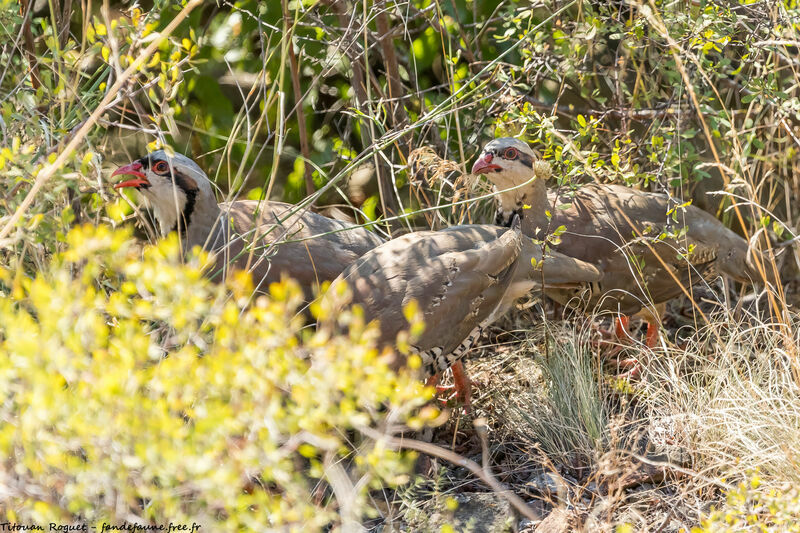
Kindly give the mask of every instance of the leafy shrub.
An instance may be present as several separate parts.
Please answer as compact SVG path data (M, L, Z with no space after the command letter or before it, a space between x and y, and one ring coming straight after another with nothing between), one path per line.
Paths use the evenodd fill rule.
M767 532L800 532L800 494L796 488L785 490L772 489L764 490L757 474L752 474L749 479L738 484L736 488L728 492L725 504L720 508L715 508L701 521L701 526L692 528L692 533L731 532L738 531Z
M84 226L67 234L67 249L55 257L48 268L31 279L16 271L0 270L7 294L0 302L0 419L1 481L5 489L5 519L41 523L52 521L198 522L212 531L276 528L309 532L344 520L359 520L368 509L368 491L405 481L412 458L359 436L358 427L381 428L389 412L394 424L422 424L415 410L426 399L422 385L407 375L391 373L372 341L374 334L354 312L330 320L320 308L323 326L314 332L303 330L304 318L295 312L303 298L297 285L287 282L271 286L271 297L260 297L245 308L253 291L249 276L241 274L220 287L202 277L203 254L194 255L184 263L174 237L138 252L129 232ZM338 327L347 327L347 335L335 334ZM435 416L432 409L422 410L422 416Z

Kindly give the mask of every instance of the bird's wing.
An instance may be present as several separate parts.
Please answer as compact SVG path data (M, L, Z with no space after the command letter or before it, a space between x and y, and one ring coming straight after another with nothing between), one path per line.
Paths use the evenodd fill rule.
M634 314L650 301L662 302L683 294L683 289L713 274L714 263L718 254L718 245L711 240L658 238L667 229L679 229L680 225L668 222L668 204L666 196L643 192L623 186L590 184L580 189L571 197L561 196L557 203L570 203L570 208L554 212L554 225L564 225L567 229L557 250L567 255L592 262L602 272L602 279L595 287L588 306ZM686 244L692 245L693 253L687 254ZM690 231L692 220L686 220ZM561 302L557 292L552 296Z
M409 325L402 311L412 300L417 302L425 323L425 331L414 345L421 351L438 350L446 354L456 348L476 326L489 317L501 302L515 271L520 248L520 239L517 233L506 229L489 226L452 227L438 232L425 231L409 234L388 242L366 254L343 273L340 279L347 281L353 293L353 302L362 306L368 318L380 321L381 341L391 345L400 331L408 329Z
M703 210L694 206L689 206L685 212L688 228L688 236L692 242L701 244L708 248L713 248L715 252L715 271L728 276L740 282L763 282L766 275L766 281L775 286L779 285L781 281L774 271L771 263L765 255L756 250L750 249L749 243L710 214ZM762 265L764 276L757 265L759 261ZM692 255L697 255L696 249Z
M381 238L366 229L303 210L291 214L296 207L282 202L239 201L220 205L221 209L232 225L235 234L230 240L230 255L235 261L235 266L242 268L248 263L255 282L263 287L285 275L294 278L310 293L310 288L320 283L333 280L348 266L366 252L384 242Z

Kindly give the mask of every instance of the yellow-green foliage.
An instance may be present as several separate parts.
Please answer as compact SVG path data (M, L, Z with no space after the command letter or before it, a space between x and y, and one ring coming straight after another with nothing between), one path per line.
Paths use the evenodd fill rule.
M692 533L741 532L800 532L800 493L796 487L787 490L763 489L758 475L752 475L748 481L740 483L736 488L728 493L725 504L720 508L715 508L701 523L701 527L692 528Z
M196 521L212 531L283 529L312 532L340 520L337 510L347 507L356 519L368 511L366 491L404 481L411 459L360 436L358 427L380 428L390 412L394 423L421 424L416 408L425 400L424 387L411 377L392 373L370 341L375 336L353 312L326 321L319 330L303 330L304 318L295 314L302 297L297 285L286 283L271 286L271 296L250 301L250 278L242 273L221 287L202 277L200 254L183 261L174 237L138 253L128 232L86 226L67 234L68 248L32 280L12 271L0 271L7 295L0 299L0 452L2 456L0 508L6 520L43 522L72 520L130 522ZM313 490L321 478L330 481L331 468L340 477L333 490ZM334 334L348 320L349 335Z

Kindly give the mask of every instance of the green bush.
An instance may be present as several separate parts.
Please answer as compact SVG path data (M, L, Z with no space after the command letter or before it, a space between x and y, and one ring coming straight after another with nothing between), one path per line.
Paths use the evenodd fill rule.
M240 274L221 287L202 277L203 254L194 255L183 263L174 237L138 253L129 232L84 226L67 234L67 249L55 257L48 268L31 279L14 270L1 271L7 294L0 301L0 359L2 483L9 497L4 505L5 520L41 523L82 520L90 522L198 522L211 531L275 528L309 532L345 520L358 520L369 511L368 491L405 482L413 455L395 452L359 436L358 428L382 429L389 412L393 423L417 426L436 414L432 408L414 412L428 398L422 385L410 376L393 374L372 342L374 334L354 312L329 320L319 308L323 326L314 332L303 330L304 318L295 312L303 298L298 287L290 282L272 285L270 297L260 297L246 307L253 289L248 275ZM314 488L322 480L329 489ZM335 332L346 327L346 336Z
M692 533L743 532L800 532L800 495L796 487L785 490L771 489L765 491L757 474L752 474L747 481L741 483L734 489L729 491L724 505L711 511L701 522L701 526L692 528Z

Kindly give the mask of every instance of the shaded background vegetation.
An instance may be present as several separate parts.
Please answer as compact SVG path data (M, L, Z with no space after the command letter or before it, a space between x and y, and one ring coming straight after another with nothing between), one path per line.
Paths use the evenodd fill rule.
M425 144L465 167L485 141L497 134L523 134L546 158L554 160L559 179L620 181L672 194L677 205L691 198L747 234L764 225L780 240L794 234L797 216L789 200L797 193L796 152L800 146L794 34L798 14L791 2L677 2L667 3L466 1L284 2L200 3L121 90L83 147L82 165L52 188L66 189L75 216L94 217L110 196L100 170L142 154L150 143L167 144L197 159L226 195L299 201L314 191L318 205L351 203L371 220L438 204L441 183L421 183L407 172L409 150ZM82 122L122 70L183 7L176 4L76 3L66 1L44 2L5 3L3 10L3 145L6 149L5 210L18 206L34 167ZM26 216L46 211L53 203L42 202ZM431 213L410 223L433 224ZM737 197L744 207L725 211ZM63 208L64 195L50 199ZM443 216L465 216L442 209Z

